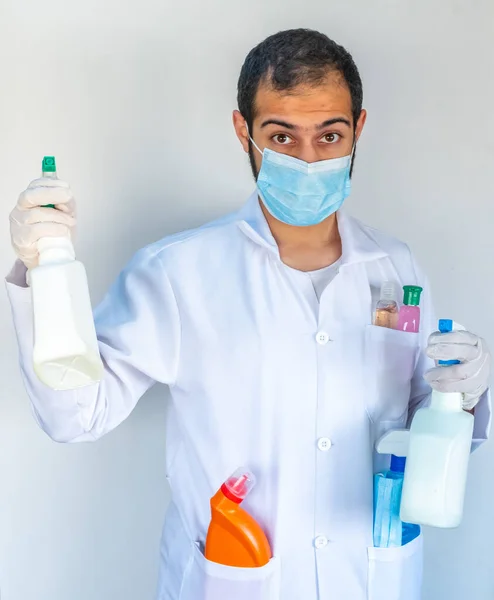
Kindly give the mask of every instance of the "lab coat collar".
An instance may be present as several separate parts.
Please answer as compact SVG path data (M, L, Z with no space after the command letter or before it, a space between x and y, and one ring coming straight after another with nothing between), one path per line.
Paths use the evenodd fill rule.
M338 226L342 242L342 253L341 266L350 264L375 260L388 256L387 252L379 246L377 242L369 235L361 223L349 215L344 211L340 210L337 214ZM271 253L280 258L278 247L260 206L257 192L254 192L238 214L238 226L251 240L267 249Z

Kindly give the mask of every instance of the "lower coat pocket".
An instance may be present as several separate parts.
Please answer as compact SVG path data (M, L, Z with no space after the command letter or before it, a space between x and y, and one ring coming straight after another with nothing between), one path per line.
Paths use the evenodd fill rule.
M372 547L368 549L369 565L368 600L420 600L422 584L423 539L421 535L404 546L393 548L378 548Z
M185 575L179 600L279 600L280 594L280 570L279 561L276 557L271 559L267 565L257 568L239 568L223 565L209 561L205 558L197 542L193 546L188 566Z

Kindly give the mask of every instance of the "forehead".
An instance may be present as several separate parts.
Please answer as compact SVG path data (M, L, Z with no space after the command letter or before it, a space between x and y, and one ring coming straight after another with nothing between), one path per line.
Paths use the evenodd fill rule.
M334 115L346 116L352 122L352 104L350 92L346 83L339 74L329 74L325 80L315 85L301 85L289 90L276 90L266 80L260 84L255 97L255 105L254 122L272 116L284 117L288 121L304 122L308 125L312 122L322 122Z

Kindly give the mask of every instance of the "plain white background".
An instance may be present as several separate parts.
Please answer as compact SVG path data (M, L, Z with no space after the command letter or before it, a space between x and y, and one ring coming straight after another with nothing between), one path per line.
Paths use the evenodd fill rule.
M167 234L202 223L240 205L253 188L246 159L230 127L239 70L249 49L269 34L285 28L304 26L320 29L349 48L361 70L369 119L359 150L350 210L357 216L409 242L431 278L440 315L456 319L494 343L493 317L494 119L492 110L494 59L494 5L491 0L251 0L247 1L93 0L0 0L0 271L6 274L13 260L8 231L8 215L20 191L38 174L41 156L52 153L58 158L60 176L71 182L80 206L78 254L87 267L94 302L99 301L107 287L136 249ZM141 401L130 419L105 439L93 445L61 446L51 442L33 423L17 369L17 351L5 293L0 298L0 586L3 600L136 600L153 600L160 532L168 495L164 479L164 430L166 390L156 388ZM464 524L456 531L426 531L425 599L490 600L494 597L492 560L494 477L494 446L486 445L472 459Z

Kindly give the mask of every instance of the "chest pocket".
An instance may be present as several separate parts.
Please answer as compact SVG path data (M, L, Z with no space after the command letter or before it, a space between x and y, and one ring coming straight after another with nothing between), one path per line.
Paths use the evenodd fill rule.
M405 425L410 397L411 381L414 371L419 350L419 335L372 325L367 325L365 335L365 372L366 406L369 416L374 423L387 424L397 426Z

